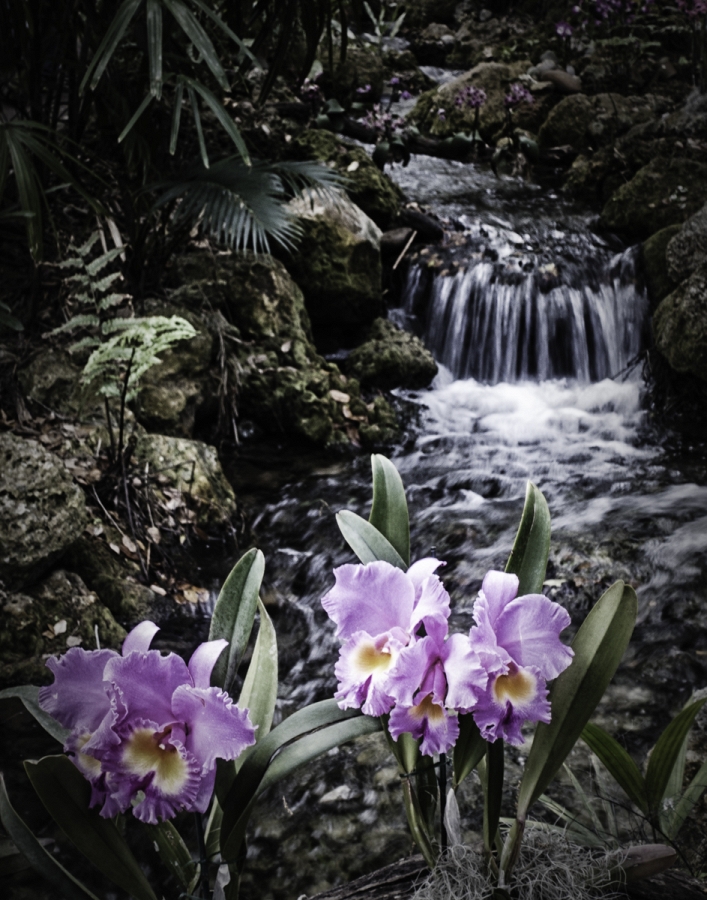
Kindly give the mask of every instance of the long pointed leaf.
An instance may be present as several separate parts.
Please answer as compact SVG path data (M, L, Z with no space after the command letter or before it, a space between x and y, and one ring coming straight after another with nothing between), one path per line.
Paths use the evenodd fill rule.
M165 6L171 13L179 25L197 50L223 90L228 92L229 84L225 72L211 40L197 20L182 0L162 0Z
M187 893L191 893L199 876L199 865L193 860L189 849L184 842L181 836L171 821L163 821L156 825L145 825L150 837L157 844L159 855L166 866Z
M39 706L38 697L39 688L32 685L24 685L0 690L0 699L19 698L27 710L48 733L63 745L70 734L69 730L60 725L58 721L48 714Z
M521 782L518 803L518 818L523 821L530 806L544 791L577 741L615 672L625 651L634 627L637 611L637 599L634 590L618 580L605 593L594 606L580 628L572 644L575 654L572 664L555 680L550 692L552 719L551 724L538 723Z
M505 571L517 575L520 580L518 595L542 592L549 552L551 531L550 513L545 498L536 486L528 481L524 507L512 550Z
M410 538L408 509L402 480L396 467L383 455L373 454L371 458L372 465L373 499L369 520L388 540L398 553L405 564L410 565Z
M229 693L251 633L266 561L261 551L254 548L246 553L233 568L222 587L216 602L209 631L209 640L224 639L229 641L229 648L218 660L212 675L212 683L221 687Z
M485 849L489 854L493 851L500 818L503 792L504 774L504 745L502 739L498 739L492 743L488 743L486 754L487 763L486 796L484 806L484 841Z
M350 510L343 510L337 514L336 520L343 536L353 551L364 564L380 560L386 561L404 571L408 568L399 553L381 532L371 524Z
M250 60L254 67L262 71L262 66L245 42L240 39L228 26L224 20L208 6L200 0L191 0L192 3L209 17L239 48L240 52Z
M143 0L125 0L116 14L104 36L82 80L79 90L83 92L89 80L91 89L95 88L132 19Z
M228 113L212 92L199 82L190 78L184 78L185 82L190 88L199 93L203 100L212 111L219 122L235 144L245 164L250 165L250 157L244 141L235 123Z
M693 808L707 788L707 761L705 761L696 774L675 807L668 831L666 836L671 840L675 840L679 831Z
M106 876L138 900L156 900L156 896L129 848L112 820L103 818L95 810L89 809L91 786L66 756L48 756L36 762L25 762L25 769L34 788L42 802L54 819L78 849L83 854Z
M147 0L147 21L148 53L150 80L150 91L156 99L161 99L163 75L163 33L162 6L159 0Z
M592 723L588 723L582 731L581 737L590 749L598 757L614 779L636 805L644 814L648 814L648 802L645 783L642 775L637 765L627 752L615 739L600 727Z
M482 736L479 729L474 720L472 713L459 715L460 734L453 751L454 775L454 787L458 787L461 783L479 763L486 753L487 742Z
M278 685L278 662L276 632L262 600L258 599L258 608L260 615L260 628L238 703L240 709L248 708L251 721L257 727L256 738L261 741L270 731L275 709Z
M99 900L96 896L57 861L40 843L26 824L13 808L8 795L2 774L0 774L0 820L5 830L16 846L35 870L39 873L68 900Z
M208 169L210 165L204 138L203 132L196 94L192 87L188 85L187 89L189 98L191 103L192 111L195 123L201 158L204 168Z
M679 758L680 750L697 714L707 701L707 697L688 705L676 716L663 732L656 744L650 756L646 772L645 786L650 810L654 814L659 811L667 789L672 771Z
M184 82L178 79L175 89L175 93L170 140L169 151L170 155L174 155L176 151L179 130L181 118L182 107L184 87Z
M143 100L118 137L118 143L121 143L150 104L154 99L154 95L150 92Z

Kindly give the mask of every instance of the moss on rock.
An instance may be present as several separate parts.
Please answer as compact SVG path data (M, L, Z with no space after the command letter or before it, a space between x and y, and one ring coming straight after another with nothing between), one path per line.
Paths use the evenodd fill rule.
M680 231L681 225L675 224L662 229L654 234L641 244L641 253L648 292L652 308L656 307L675 287L676 283L672 280L668 272L666 253L667 246L673 236Z
M605 93L589 97L582 94L576 94L563 98L549 113L537 134L541 148L569 145L582 154L614 142L619 137L635 126L653 120L655 116L653 105L648 98Z
M690 373L707 382L707 263L700 266L670 294L659 305L653 317L653 324L656 346L675 371L682 373Z
M437 373L437 366L432 355L417 337L399 328L393 322L379 317L373 324L367 341L352 351L347 361L347 370L357 378L362 385L387 389L402 387L414 389L426 387Z

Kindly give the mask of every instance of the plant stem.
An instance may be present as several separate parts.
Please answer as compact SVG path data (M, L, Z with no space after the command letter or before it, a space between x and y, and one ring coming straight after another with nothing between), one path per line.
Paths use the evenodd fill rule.
M208 859L207 857L204 834L203 821L200 813L196 812L195 815L198 845L200 861L200 884L199 891L203 900L208 900L209 894Z
M441 753L439 759L440 766L439 771L440 809L440 834L441 848L442 852L446 851L448 847L448 837L445 822L446 798L447 766L447 757L445 753Z

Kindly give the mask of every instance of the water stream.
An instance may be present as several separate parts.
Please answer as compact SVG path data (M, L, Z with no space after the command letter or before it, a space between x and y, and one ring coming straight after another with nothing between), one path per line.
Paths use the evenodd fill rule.
M471 606L485 571L506 563L529 478L545 493L553 519L553 538L545 591L569 610L576 628L601 593L618 577L635 586L639 597L639 624L626 657L597 714L597 722L626 735L627 746L640 757L694 689L707 687L707 589L707 477L704 448L687 445L655 428L642 404L641 367L631 365L648 340L648 311L633 253L592 232L590 218L547 189L508 178L499 180L479 167L417 157L394 174L408 196L446 216L453 236L449 246L411 259L394 319L422 335L441 365L431 390L398 393L410 419L405 438L391 454L405 482L410 506L413 558L434 552L448 563L442 575L453 600L452 630L469 629ZM294 900L391 862L411 849L402 812L399 778L378 735L331 753L273 790L255 815L243 896ZM255 513L254 530L267 559L265 594L279 630L282 673L278 717L333 693L337 641L318 601L333 582L332 567L354 560L338 534L333 515L344 506L366 516L370 505L370 466L367 458L320 465L300 461L296 476L275 478L256 457L245 461L240 497ZM480 828L478 793L471 778L462 795L463 828L470 837ZM521 773L524 749L509 753L511 780Z

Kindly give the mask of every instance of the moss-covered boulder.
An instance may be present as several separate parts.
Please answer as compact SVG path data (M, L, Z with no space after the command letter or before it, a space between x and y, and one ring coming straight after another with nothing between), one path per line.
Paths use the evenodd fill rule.
M0 434L0 579L8 589L20 589L40 578L81 534L88 521L84 494L71 478L60 460L35 441L22 439L10 433Z
M702 264L670 294L661 302L653 316L653 326L656 346L675 371L682 373L690 373L707 382L707 264Z
M703 207L684 224L669 242L666 248L666 258L669 277L676 283L685 279L700 266L707 263L707 202Z
M227 523L236 512L236 497L224 474L215 448L202 442L164 435L144 434L138 437L134 455L141 469L148 465L151 472L160 474L163 486L186 496L190 505L195 509L197 525L222 525Z
M461 90L471 84L486 91L487 100L480 109L479 124L481 136L488 141L496 141L506 126L507 116L504 99L512 83L516 82L529 68L530 62L526 60L513 63L482 62L469 71L451 81L421 95L409 118L422 132L438 137L451 136L458 132L470 133L473 129L475 120L475 111L466 107L460 108L455 105L455 99ZM555 95L543 88L533 104L523 103L513 112L513 126L536 132L557 100ZM439 116L439 109L444 110L444 119Z
M624 97L619 94L604 93L589 97L582 94L574 94L566 97L551 109L538 134L538 140L541 148L569 145L582 154L614 142L620 136L626 133L634 126L655 119L654 105L648 97Z
M334 349L336 345L355 343L382 311L382 272L380 248L381 230L344 194L338 193L323 197L315 195L297 198L289 202L290 211L301 221L303 237L296 251L286 261L286 266L303 292L315 338L326 349Z
M602 225L609 230L618 232L631 240L641 240L670 225L683 222L697 211L707 200L707 165L683 158L669 159L660 157L655 159L639 170L631 180L616 191L603 208L600 219Z
M676 282L669 276L666 258L666 249L670 241L680 230L682 226L675 224L662 229L643 242L641 246L641 255L649 298L653 309L675 288Z
M88 650L95 648L97 632L101 647L119 649L126 635L125 631L76 574L58 569L41 583L21 593L11 593L0 590L0 687L29 683L42 684L51 683L52 677L46 666L47 655L60 655L72 647L80 646Z
M352 351L347 361L347 371L355 376L362 385L390 389L400 387L414 389L426 387L436 375L438 367L431 354L417 337L399 328L392 322L386 319L380 318L373 323L367 341Z
M347 179L346 192L352 201L383 230L388 229L396 216L403 200L402 192L373 162L366 150L326 130L320 129L308 129L293 140L289 153L292 158L300 160L314 159L332 165Z
M214 350L214 339L202 315L198 311L154 301L146 308L147 314L157 316L179 316L190 322L197 332L196 336L190 340L183 340L161 354L161 363L154 366L146 372L141 381L141 389L135 405L136 419L149 430L164 434L190 438L193 434L196 415L207 399L209 372Z
M80 382L81 368L66 350L44 346L18 373L18 380L25 397L61 414L72 416L78 412L81 406L81 395Z

